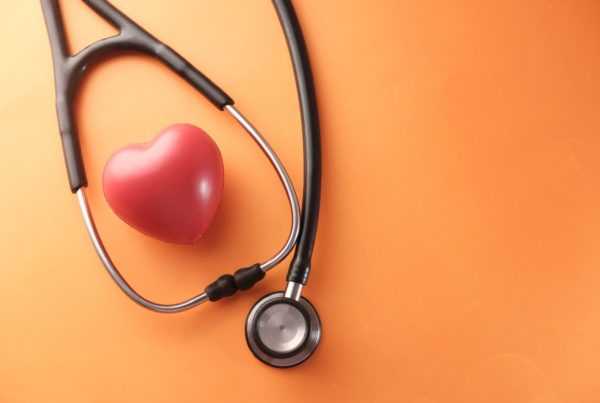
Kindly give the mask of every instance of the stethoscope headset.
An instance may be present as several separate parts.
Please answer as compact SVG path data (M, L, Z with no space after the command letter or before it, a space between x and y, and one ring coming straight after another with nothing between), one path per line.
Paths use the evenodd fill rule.
M105 0L82 0L95 12L120 31L117 35L99 40L74 55L69 55L63 25L57 0L41 0L51 45L55 79L57 115L71 191L76 194L87 230L100 259L115 282L132 300L150 310L166 313L181 312L208 301L214 302L232 295L239 290L247 290L264 278L266 273L280 262L296 247L287 276L287 286L284 292L276 292L266 295L253 306L247 318L245 327L247 343L255 356L263 362L276 367L288 367L300 364L312 355L319 343L321 336L321 324L318 314L310 302L300 295L308 280L318 221L320 198L321 168L320 129L313 80L306 47L296 13L290 0L273 0L286 39L294 69L302 119L304 162L304 183L302 209L300 208L294 187L282 163L264 138L256 129L234 106L234 101L226 93L175 51L157 39ZM225 110L248 132L269 159L284 186L291 207L292 221L290 233L284 246L270 259L222 276L205 288L203 293L177 304L161 304L150 301L136 292L121 275L108 254L97 231L85 194L87 182L75 118L74 100L80 80L89 67L104 58L122 52L137 52L156 58L176 73L202 94L221 111Z

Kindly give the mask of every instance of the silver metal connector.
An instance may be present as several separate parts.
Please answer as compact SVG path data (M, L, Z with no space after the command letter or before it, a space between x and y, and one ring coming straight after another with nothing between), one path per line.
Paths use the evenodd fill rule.
M289 298L297 301L300 299L303 286L304 285L297 283L293 282L289 281L291 282L288 282L285 290L284 295L285 298Z

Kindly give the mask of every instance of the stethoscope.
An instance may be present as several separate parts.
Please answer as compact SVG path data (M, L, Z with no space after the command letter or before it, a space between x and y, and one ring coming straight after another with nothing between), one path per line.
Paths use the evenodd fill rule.
M300 364L312 355L319 343L322 331L319 316L310 302L300 295L308 278L318 221L320 198L321 166L320 131L313 80L306 47L298 20L290 0L272 0L284 31L294 69L302 119L304 154L304 183L302 208L301 213L294 187L282 163L265 139L247 119L233 106L234 102L226 93L175 51L161 42L105 0L82 0L95 12L119 30L119 34L95 42L75 55L69 55L63 25L57 0L41 0L50 40L54 67L57 115L71 191L76 194L88 233L101 261L117 285L135 302L150 310L166 313L181 312L208 301L213 302L242 290L247 290L265 277L265 273L277 265L296 247L287 276L287 286L284 292L276 292L266 295L252 307L245 324L246 340L253 354L263 362L276 367L289 367ZM81 78L89 67L103 57L122 51L133 51L155 57L188 82L220 110L226 110L252 137L270 161L284 186L291 207L292 221L290 233L283 247L270 259L222 276L206 287L203 293L177 304L161 304L150 301L136 292L121 275L108 254L97 231L85 194L87 182L75 120L74 99Z

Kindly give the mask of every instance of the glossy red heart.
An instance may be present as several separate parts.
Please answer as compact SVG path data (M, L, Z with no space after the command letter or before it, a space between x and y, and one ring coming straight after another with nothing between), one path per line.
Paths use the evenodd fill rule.
M128 224L145 234L164 241L176 243L193 243L200 239L209 226L215 215L221 199L224 177L222 157L217 146L208 134L199 128L188 124L176 124L166 128L149 143L126 146L113 154L106 164L103 175L103 184L105 197L113 211Z

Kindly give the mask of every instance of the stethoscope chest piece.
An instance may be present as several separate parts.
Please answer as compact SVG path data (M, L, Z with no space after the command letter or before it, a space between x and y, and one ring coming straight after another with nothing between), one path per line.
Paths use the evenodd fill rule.
M246 338L249 348L258 359L269 365L276 367L291 367L301 363L310 357L318 346L321 336L321 324L318 314L310 302L301 296L298 300L286 297L282 291L266 295L254 305L249 314L246 321Z

